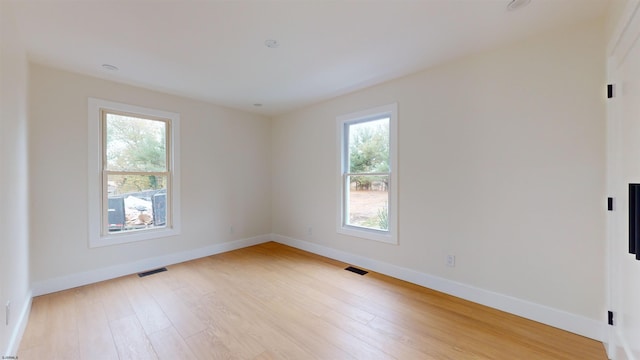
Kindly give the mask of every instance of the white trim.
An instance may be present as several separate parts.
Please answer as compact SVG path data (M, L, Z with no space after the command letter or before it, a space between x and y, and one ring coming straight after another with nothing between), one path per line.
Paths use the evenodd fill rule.
M26 328L28 321L30 313L32 301L32 293L28 292L23 303L15 326L7 344L7 348L4 353L5 356L17 356L18 348Z
M242 239L216 244L201 248L179 252L119 265L112 266L50 279L34 283L32 288L33 296L38 296L106 280L137 273L148 270L226 252L267 242L271 240L269 235L261 235L259 236Z
M341 234L397 245L399 236L398 227L398 143L398 103L389 104L352 113L338 116L336 120L337 130L337 192L337 204L336 231ZM345 203L344 198L344 184L345 162L343 157L346 152L346 142L344 138L344 126L348 123L372 120L383 116L389 116L389 166L390 170L389 177L389 192L390 200L388 206L388 231L369 230L344 224Z
M309 242L279 235L274 233L272 237L273 241L364 268L464 299L529 319L599 341L603 341L605 337L605 324L599 321L582 316L499 293L487 290L398 266Z
M109 101L89 97L88 102L88 234L90 248L113 245L157 238L179 235L181 230L180 171L180 115L176 113ZM105 109L167 119L171 121L170 141L171 161L170 167L171 171L171 212L172 226L165 228L146 231L137 231L124 234L110 235L101 235L102 212L101 208L102 196L101 188L102 178L102 171L101 167L102 159L101 150L102 144L100 110Z
M617 115L616 94L621 92L616 87L614 59L608 56L607 63L607 75L608 83L614 85L614 97L609 99L606 103L606 109L607 113L606 120L606 184L607 196L613 197L613 211L607 211L606 218L605 278L605 294L606 308L610 311L614 311L619 308L614 289L615 279L617 278L616 241L619 229L617 224L619 207L624 200L617 192L617 187L620 168L620 159L615 156L619 151L618 147L621 142L619 138L620 130L620 122ZM607 332L607 337L605 343L605 349L607 354L610 359L616 359L616 327L609 325Z
M624 310L619 279L622 275L619 260L627 254L620 253L620 246L626 246L625 214L623 210L627 210L626 186L622 181L621 147L623 142L622 135L622 104L624 85L625 79L620 78L619 69L634 46L639 46L637 42L640 37L640 0L628 0L617 20L616 27L607 45L607 80L609 84L614 84L614 97L607 100L607 186L608 196L614 197L614 211L607 213L606 291L606 299L607 309L614 312L614 326L607 326L607 337L605 346L609 359L626 359L631 360L638 359L628 340L630 337L625 326L625 320L631 322Z

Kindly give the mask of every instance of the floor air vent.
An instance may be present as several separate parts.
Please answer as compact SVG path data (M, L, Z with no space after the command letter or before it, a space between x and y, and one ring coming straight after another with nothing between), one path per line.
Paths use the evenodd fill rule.
M160 268L139 273L138 274L139 277L143 277L166 271L167 271L166 267L162 267L164 268Z
M345 270L353 272L360 275L364 275L368 273L369 272L358 268L357 268L350 266L346 268L345 269Z

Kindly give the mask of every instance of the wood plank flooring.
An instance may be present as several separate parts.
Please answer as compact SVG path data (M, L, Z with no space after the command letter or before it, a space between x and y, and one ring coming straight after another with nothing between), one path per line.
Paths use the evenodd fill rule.
M268 243L171 266L168 271L141 278L133 275L34 298L29 322L18 352L19 360L62 359L297 359L510 359L590 359L605 360L606 356L602 343L375 273L362 276L343 270L348 265L275 243Z

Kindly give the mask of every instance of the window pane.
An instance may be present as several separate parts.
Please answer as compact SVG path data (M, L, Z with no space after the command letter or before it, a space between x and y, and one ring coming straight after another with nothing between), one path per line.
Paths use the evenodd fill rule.
M379 230L388 231L389 175L375 176L353 175L347 177L348 190L346 188L348 214L347 225L357 226L362 227Z
M389 172L389 117L377 120L364 122L348 125L349 141L348 151L349 167L349 173L370 173Z
M166 226L167 218L167 193L166 189L167 183L167 176L129 175L108 175L108 229L110 233L117 232L160 227Z
M162 172L167 171L166 156L166 121L152 120L107 113L106 118L106 152L107 170L114 171L129 171Z

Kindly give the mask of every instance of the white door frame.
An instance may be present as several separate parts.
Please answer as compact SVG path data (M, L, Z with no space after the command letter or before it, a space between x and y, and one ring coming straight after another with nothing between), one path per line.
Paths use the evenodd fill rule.
M625 359L634 360L632 352L625 340L620 327L615 326L618 322L617 315L616 311L621 309L621 288L620 279L621 273L619 261L629 254L622 253L621 249L626 247L628 233L624 227L628 213L628 193L624 181L621 156L622 146L622 130L621 107L622 83L623 79L619 78L619 67L624 62L627 55L634 46L640 46L640 0L628 0L625 7L622 11L607 47L607 81L614 86L614 97L607 100L607 183L607 195L614 198L614 211L608 212L607 217L606 275L607 286L606 302L608 310L614 311L614 326L609 326L606 338L606 346L607 354L610 359Z

